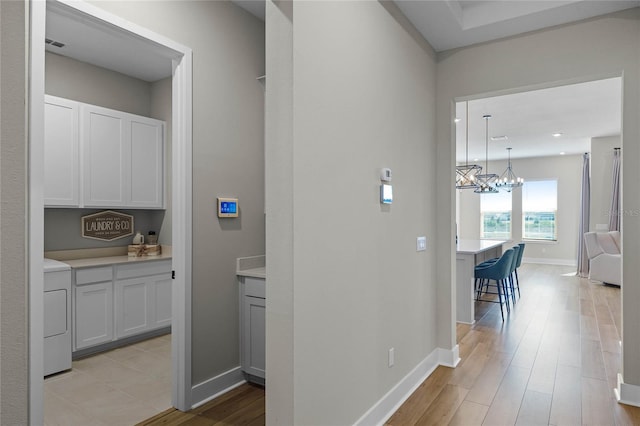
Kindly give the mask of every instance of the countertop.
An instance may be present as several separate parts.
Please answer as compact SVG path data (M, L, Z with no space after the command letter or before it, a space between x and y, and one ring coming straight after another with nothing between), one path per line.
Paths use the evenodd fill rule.
M254 256L249 257L237 258L236 265L236 275L241 276L259 278L266 279L266 267L265 265L266 259L264 255Z
M477 254L501 245L508 241L488 240L481 240L463 239L459 239L456 248L456 254Z
M173 257L169 254L169 255L162 254L157 256L145 256L139 257L119 256L113 256L67 260L62 261L75 269L117 264L134 263L156 261L170 259Z
M154 256L129 257L127 253L127 247L119 247L103 249L67 250L68 251L45 252L45 257L63 262L75 269L120 264L146 262L150 262L171 259L171 246L166 246L162 245L162 254Z

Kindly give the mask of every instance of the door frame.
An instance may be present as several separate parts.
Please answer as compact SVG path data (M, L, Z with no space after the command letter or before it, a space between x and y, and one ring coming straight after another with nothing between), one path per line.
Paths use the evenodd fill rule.
M172 291L172 405L182 411L192 408L191 341L192 240L192 49L82 1L58 0L49 0L58 7L62 7L87 22L107 26L122 37L142 40L153 50L167 56L172 63L172 268L175 272ZM40 0L30 0L27 4L29 14L28 71L29 158L28 213L27 240L28 244L29 310L29 424L44 424L43 334L43 298L44 284L43 263L44 241L44 139L45 50L44 46L47 2Z

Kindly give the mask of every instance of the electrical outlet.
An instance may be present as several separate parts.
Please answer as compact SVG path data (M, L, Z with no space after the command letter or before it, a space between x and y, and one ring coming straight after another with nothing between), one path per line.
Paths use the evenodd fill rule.
M390 348L388 352L388 367L390 368L394 366L395 360L394 348Z

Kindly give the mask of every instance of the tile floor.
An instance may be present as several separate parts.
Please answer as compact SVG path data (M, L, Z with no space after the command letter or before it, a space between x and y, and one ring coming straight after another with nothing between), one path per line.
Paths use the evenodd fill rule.
M72 370L45 378L44 388L44 409L45 425L56 426L94 425L96 426L133 425L171 407L171 335L169 334L72 362Z

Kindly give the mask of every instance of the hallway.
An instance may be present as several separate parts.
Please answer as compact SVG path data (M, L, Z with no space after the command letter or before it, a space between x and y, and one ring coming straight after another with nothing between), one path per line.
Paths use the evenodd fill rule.
M388 421L389 425L439 424L462 425L497 425L530 424L575 425L581 424L620 425L640 424L640 408L617 404L613 393L620 365L621 300L619 288L606 286L573 276L574 267L526 264L520 270L522 296L503 324L500 316L499 305L490 303L476 303L476 322L473 326L458 324L457 329L461 361L456 369L440 367L425 381Z

